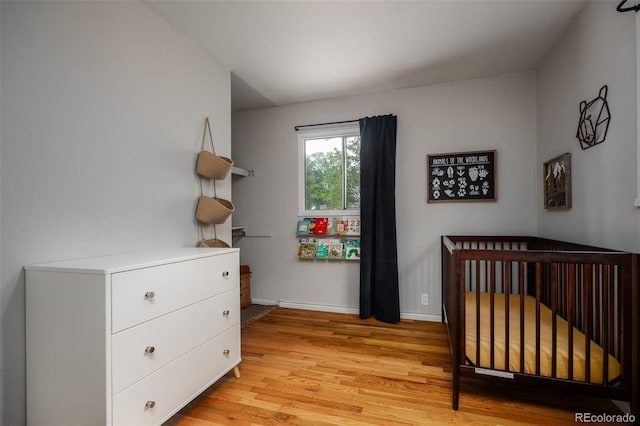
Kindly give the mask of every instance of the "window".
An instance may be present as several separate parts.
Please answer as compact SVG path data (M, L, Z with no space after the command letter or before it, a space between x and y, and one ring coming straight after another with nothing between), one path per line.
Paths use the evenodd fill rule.
M299 136L299 216L336 215L358 215L360 206L360 140L359 127L356 123L347 127L334 128L330 129L300 131Z

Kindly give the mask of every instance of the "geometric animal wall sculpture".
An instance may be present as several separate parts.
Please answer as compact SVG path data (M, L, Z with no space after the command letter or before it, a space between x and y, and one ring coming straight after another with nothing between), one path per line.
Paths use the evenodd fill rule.
M580 142L582 150L587 149L601 143L605 140L611 117L606 97L607 97L608 86L604 85L600 90L598 97L589 102L583 101L579 105L580 113L580 117L576 136Z
M628 0L623 0L618 4L617 9L617 11L620 12L634 11L636 12L640 11L640 4L625 6L626 1Z

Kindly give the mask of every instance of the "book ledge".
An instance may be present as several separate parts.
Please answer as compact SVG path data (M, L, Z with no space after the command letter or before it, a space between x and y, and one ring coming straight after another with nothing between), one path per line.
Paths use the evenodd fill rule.
M306 260L318 259L339 260L360 260L360 218L356 216L345 216L347 217L317 218L308 218L298 221L297 234L299 238L297 254L299 259Z

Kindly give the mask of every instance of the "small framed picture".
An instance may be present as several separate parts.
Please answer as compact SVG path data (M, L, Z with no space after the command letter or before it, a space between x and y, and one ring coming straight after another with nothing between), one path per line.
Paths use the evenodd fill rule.
M571 153L565 153L544 163L544 168L543 172L544 180L544 209L569 209L572 205L571 182Z

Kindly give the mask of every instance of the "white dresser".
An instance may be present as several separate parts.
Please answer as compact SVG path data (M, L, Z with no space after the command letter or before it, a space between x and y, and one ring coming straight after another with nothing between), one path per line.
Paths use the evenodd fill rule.
M238 377L237 365L241 362L240 340L239 249L178 248L178 249L90 258L26 266L26 329L27 421L29 425L92 425L156 425L165 421L209 386L232 369Z

